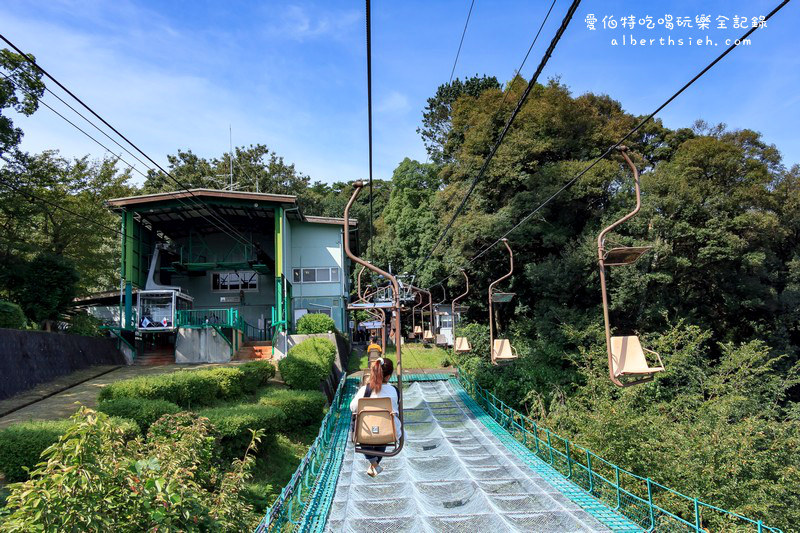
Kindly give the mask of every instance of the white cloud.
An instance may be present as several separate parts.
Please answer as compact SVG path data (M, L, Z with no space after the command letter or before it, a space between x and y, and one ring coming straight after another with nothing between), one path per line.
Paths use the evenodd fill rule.
M362 20L363 16L359 11L352 10L337 12L322 12L318 9L313 10L313 15L304 7L297 5L290 5L281 13L276 16L271 12L266 15L274 22L268 26L268 33L274 36L288 38L298 41L303 41L323 37L340 38L348 34L356 28L358 22Z
M394 90L392 90L382 98L376 108L376 112L388 114L392 113L406 113L410 108L409 100L404 94Z

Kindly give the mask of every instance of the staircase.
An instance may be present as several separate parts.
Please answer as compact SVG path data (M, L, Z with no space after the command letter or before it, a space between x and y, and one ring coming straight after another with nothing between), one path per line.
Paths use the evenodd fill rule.
M239 350L233 359L241 361L264 359L272 359L272 345L271 341L246 341Z
M134 360L134 365L139 366L158 366L170 364L175 364L175 359L174 348L170 346L166 346L146 351L142 354L137 356Z

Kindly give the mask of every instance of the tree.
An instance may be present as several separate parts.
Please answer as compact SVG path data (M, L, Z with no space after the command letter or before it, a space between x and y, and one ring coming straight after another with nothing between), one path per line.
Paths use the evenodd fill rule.
M18 275L18 282L12 290L15 301L19 302L27 317L36 322L44 324L49 331L52 320L56 321L71 303L77 293L78 273L73 262L63 256L48 254L39 254L31 261L25 265L23 270Z
M82 294L98 290L106 290L118 286L120 235L115 231L119 223L118 217L105 206L105 200L135 194L136 188L129 184L130 174L129 170L119 171L116 159L91 160L87 157L71 160L61 157L53 150L35 155L22 154L13 164L0 169L0 179L11 185L8 189L0 183L0 189L5 189L0 197L0 262L4 265L23 264L41 252L69 258L75 265L80 275L77 291ZM14 290L8 284L0 273L0 291Z
M150 170L143 189L147 193L180 190L184 188L202 188L221 189L229 185L231 180L231 168L233 173L233 182L239 190L280 194L303 195L310 181L309 177L297 171L294 165L285 163L283 159L264 145L259 144L246 147L235 147L232 161L230 153L225 153L219 158L206 159L198 156L190 150L185 151L179 150L177 154L168 156L168 169L174 180L159 171Z
M480 76L476 75L462 81L459 77L451 82L439 86L434 96L427 100L427 104L423 112L422 125L417 131L420 135L432 160L441 163L447 156L444 150L444 144L450 133L453 104L461 97L465 95L478 98L484 91L492 89L499 90L500 85L495 77Z
M33 114L38 107L38 100L43 94L45 86L41 80L41 74L22 56L7 49L0 49L0 66L10 73L7 77L0 80L0 111L7 108L12 108L17 112L26 116ZM14 126L12 119L8 115L0 113L0 156L5 156L5 154L14 150L21 141L23 133L21 129ZM35 59L32 55L28 55L31 59Z

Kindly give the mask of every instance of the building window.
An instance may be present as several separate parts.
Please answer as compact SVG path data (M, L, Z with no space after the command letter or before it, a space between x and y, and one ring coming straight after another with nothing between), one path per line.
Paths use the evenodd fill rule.
M218 292L237 291L241 290L248 291L258 291L258 273L251 271L229 271L227 272L213 272L211 277L212 291Z
M316 283L339 282L340 276L338 267L329 268L328 266L324 268L297 268L293 269L293 283Z

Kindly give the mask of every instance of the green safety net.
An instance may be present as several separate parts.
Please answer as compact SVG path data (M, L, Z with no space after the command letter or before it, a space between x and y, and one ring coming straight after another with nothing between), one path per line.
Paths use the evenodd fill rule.
M259 526L257 531L363 531L372 533L402 531L663 531L753 531L780 532L763 524L693 499L626 471L563 439L513 410L460 374L458 380L446 374L404 376L404 405L406 446L399 456L382 460L383 471L376 479L366 476L367 463L348 440L350 421L349 403L357 388L360 380L343 378L318 437L292 479Z

